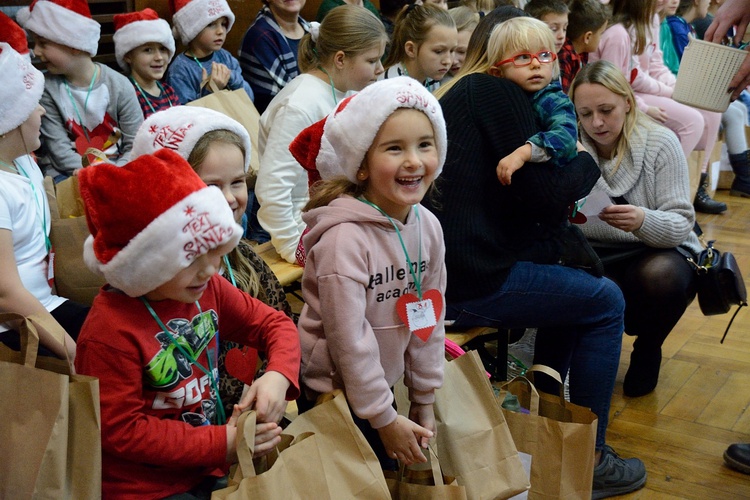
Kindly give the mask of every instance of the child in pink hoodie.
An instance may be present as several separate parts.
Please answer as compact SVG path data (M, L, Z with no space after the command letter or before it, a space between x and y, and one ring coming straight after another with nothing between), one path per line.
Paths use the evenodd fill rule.
M310 407L321 394L338 389L344 390L355 420L371 444L384 469L395 469L396 459L406 464L426 461L420 450L435 433L434 391L442 385L444 353L444 294L446 282L442 228L435 216L419 204L444 165L447 144L445 124L438 101L415 80L404 76L377 82L342 103L327 118L302 131L289 148L303 167L318 171L324 182L314 187L303 218L311 231L303 239L308 254L302 286L305 303L298 325L302 350L301 380L305 391L298 403L301 412ZM409 391L409 419L396 414L392 387L402 376Z

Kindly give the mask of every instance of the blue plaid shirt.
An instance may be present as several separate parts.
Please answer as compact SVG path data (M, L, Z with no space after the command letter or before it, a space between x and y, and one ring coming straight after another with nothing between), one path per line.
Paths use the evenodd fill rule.
M542 149L547 153L548 159L558 166L563 166L577 156L577 142L578 138L576 113L573 104L563 91L558 81L553 81L546 87L538 91L531 96L531 103L539 126L542 131L529 138L528 142ZM532 157L532 161L540 161L536 158Z

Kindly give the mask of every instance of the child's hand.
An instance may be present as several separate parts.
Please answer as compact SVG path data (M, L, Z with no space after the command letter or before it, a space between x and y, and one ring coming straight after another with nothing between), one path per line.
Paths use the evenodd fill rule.
M432 432L433 438L436 434L436 427L433 406L432 404L420 404L411 402L409 414L409 419L420 425L426 429ZM425 437L420 437L418 440L420 446L425 449L428 447L429 438Z
M389 457L396 458L407 466L416 463L422 463L426 462L426 458L419 449L419 442L424 438L430 439L433 435L433 432L400 415L393 422L377 430Z
M215 83L219 90L226 88L231 75L231 73L229 69L226 65L214 62L212 62L210 80Z
M668 115L665 110L656 106L649 106L646 112L647 115L656 121L660 123L664 123L668 120Z
M282 432L282 428L275 423L256 423L253 458L257 458L263 456L273 450L281 441L280 436ZM239 405L234 405L234 409L232 415L226 425L227 447L226 459L227 463L233 463L237 461L237 443L238 435L237 422L242 411Z
M286 393L290 385L289 380L279 372L269 371L253 382L248 391L242 399L239 404L242 410L252 407L256 410L258 422L269 422L278 423L282 417L286 408Z
M531 157L531 144L525 144L518 148L512 153L501 159L496 169L497 176L502 185L510 185L512 174L523 166L525 162L529 161Z

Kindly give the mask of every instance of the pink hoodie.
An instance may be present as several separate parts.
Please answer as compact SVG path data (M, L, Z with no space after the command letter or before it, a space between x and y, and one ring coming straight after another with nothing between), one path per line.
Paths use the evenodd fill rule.
M413 279L408 269L403 249L391 222L374 208L352 197L345 196L302 215L310 231L304 238L307 258L302 284L302 291L305 302L298 325L302 352L301 380L308 389L307 398L312 399L321 393L343 388L355 414L369 421L373 428L381 428L396 419L391 388L403 374L411 402L430 404L434 402L434 391L442 385L444 354L444 303L440 309L437 324L426 343L411 333L397 315L396 304L400 296L408 292L417 295ZM445 251L441 226L433 214L419 204L419 222L413 209L405 225L395 220L413 263L419 261L419 230L421 221L421 290L438 289L444 298L446 284Z

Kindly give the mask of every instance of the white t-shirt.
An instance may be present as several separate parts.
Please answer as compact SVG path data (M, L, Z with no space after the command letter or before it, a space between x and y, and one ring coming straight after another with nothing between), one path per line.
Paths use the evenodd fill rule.
M50 211L43 183L43 177L39 168L29 155L17 158L16 165L30 177L19 175L0 170L0 230L10 230L12 235L14 255L20 278L24 287L39 300L48 311L52 311L66 300L53 294L48 281L48 270L47 253L44 234L49 235L50 227ZM9 329L0 323L0 332Z
M289 152L289 145L302 130L327 116L341 100L350 94L332 90L330 83L308 74L301 74L288 83L273 99L261 117L258 143L260 163L255 189L260 205L258 219L265 230L269 232L273 245L282 258L293 264L298 243L305 226L301 216L302 209L309 199L307 173Z

